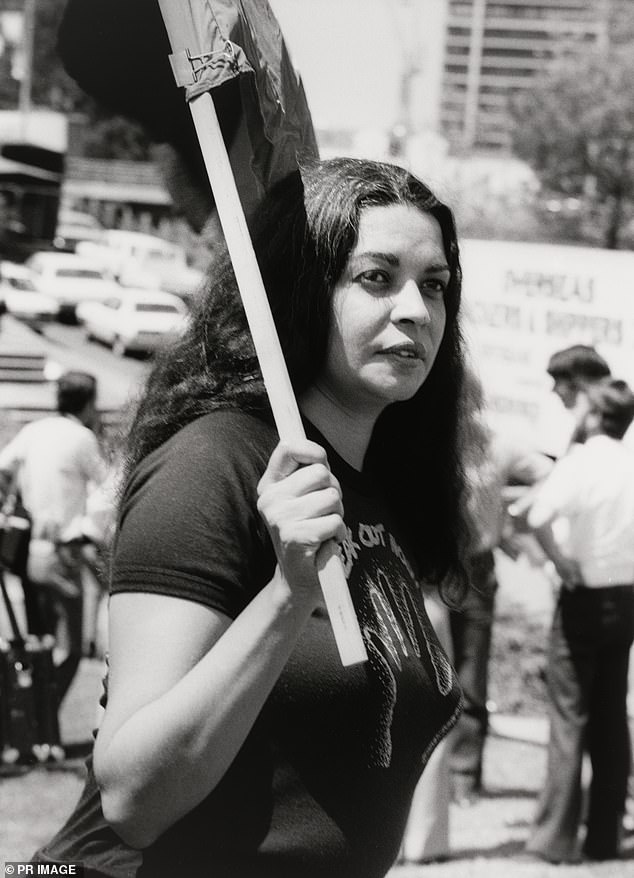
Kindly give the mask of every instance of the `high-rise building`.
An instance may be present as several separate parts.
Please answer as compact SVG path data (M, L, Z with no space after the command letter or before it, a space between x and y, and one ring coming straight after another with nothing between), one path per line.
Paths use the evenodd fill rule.
M587 47L608 40L611 0L456 0L448 0L446 39L440 116L442 132L455 149L503 150L509 146L507 105L509 98L514 92L530 89L536 75L543 72L549 61L566 47Z

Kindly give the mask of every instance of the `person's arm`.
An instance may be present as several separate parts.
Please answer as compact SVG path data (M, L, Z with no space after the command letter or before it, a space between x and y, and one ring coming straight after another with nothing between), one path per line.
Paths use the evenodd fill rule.
M570 458L561 460L554 468L551 474L536 491L532 504L528 510L526 520L529 528L546 555L553 563L564 585L578 584L583 581L580 567L576 561L563 553L554 535L552 526L555 519L563 514L570 512L574 502L575 486L575 461Z
M580 567L576 561L563 554L555 538L553 531L552 524L548 523L534 529L534 535L538 543L544 552L548 559L552 561L559 576L564 586L569 587L579 584L583 582L583 578Z
M91 431L87 429L82 441L81 448L81 461L82 469L86 482L92 484L93 489L102 484L106 479L108 475L108 467L100 448L96 435Z
M549 475L553 467L553 461L532 447L522 438L499 433L493 435L492 452L500 466L504 481L501 498L509 520L512 524L513 537L509 532L503 536L500 546L511 557L518 557L519 551L514 542L514 535L526 532L526 516L538 489L538 485Z
M325 540L344 537L340 488L327 467L324 450L312 442L276 448L258 488L258 507L271 536L279 564L272 579L233 621L222 613L190 601L153 594L123 593L112 596L110 622L110 669L108 707L96 741L94 765L105 817L125 841L137 849L147 846L206 797L220 781L240 749L292 651L303 628L320 599L314 555Z
M508 484L516 486L533 486L543 481L553 469L554 463L550 458L538 451L529 450L519 453L511 462L507 475Z

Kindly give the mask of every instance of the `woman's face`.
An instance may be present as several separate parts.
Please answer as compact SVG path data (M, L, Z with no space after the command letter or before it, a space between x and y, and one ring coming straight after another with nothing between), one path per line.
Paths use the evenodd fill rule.
M325 363L316 383L339 404L354 412L378 415L389 403L410 399L422 385L431 370L441 342L446 322L444 296L450 277L439 223L434 217L410 205L396 205L368 207L360 214L359 235L342 276L334 289L331 303L332 319Z

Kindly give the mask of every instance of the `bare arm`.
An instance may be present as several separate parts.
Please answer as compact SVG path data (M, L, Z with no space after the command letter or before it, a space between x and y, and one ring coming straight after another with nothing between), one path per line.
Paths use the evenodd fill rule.
M557 517L568 509L567 498L571 480L568 473L571 462L569 458L558 463L542 488L538 491L526 513L526 521L528 526L534 533L535 538L546 555L553 563L565 587L583 582L581 571L577 562L564 553L554 535L553 524Z
M561 579L564 586L569 587L582 583L583 579L581 571L577 562L563 554L554 536L551 523L548 523L534 529L534 536L546 555L553 563L558 574Z
M295 645L305 623L320 600L314 557L323 540L343 536L342 510L339 487L325 464L325 452L313 443L306 442L289 449L278 446L260 483L258 507L271 534L279 563L272 580L233 622L222 614L186 600L145 594L118 594L111 600L111 670L108 705L95 748L95 773L101 789L104 814L125 841L135 847L145 847L212 792L236 756Z

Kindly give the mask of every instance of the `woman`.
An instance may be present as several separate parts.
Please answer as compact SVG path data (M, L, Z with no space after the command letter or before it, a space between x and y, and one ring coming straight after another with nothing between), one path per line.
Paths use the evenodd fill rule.
M422 183L400 168L370 162L340 159L308 166L270 193L253 224L254 243L309 440L279 445L229 264L211 279L185 338L156 364L131 432L127 477L113 559L108 700L84 797L67 825L39 855L49 861L79 861L107 876L303 876L383 876L396 859L413 789L427 758L458 716L460 692L423 609L420 579L435 583L460 572L461 476L457 450L462 366L458 322L460 271L453 217ZM368 663L342 669L322 601L315 570L315 552L328 539L337 539L369 655Z

